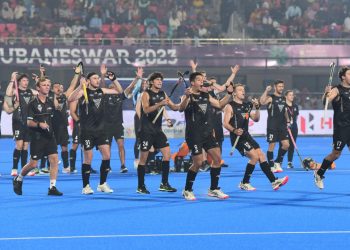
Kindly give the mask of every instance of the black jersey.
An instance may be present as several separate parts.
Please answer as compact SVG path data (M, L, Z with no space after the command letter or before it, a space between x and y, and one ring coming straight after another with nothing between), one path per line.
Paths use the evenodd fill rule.
M287 103L286 106L287 113L293 127L297 127L297 120L299 113L299 109L298 105L297 105L294 103L293 102L291 106L290 107Z
M212 112L213 124L214 128L217 129L222 128L223 124L222 123L222 109L217 108L215 107L211 107ZM220 99L215 95L214 91L209 91L211 92L208 92L212 97L218 100Z
M95 90L87 89L88 102L87 106L83 95L79 100L79 107L80 121L81 131L93 132L94 133L104 130L104 105L103 98L104 94L101 88Z
M213 132L212 113L212 107L209 101L209 94L204 92L200 92L200 94L191 94L191 100L185 110L186 130L186 138L191 136L196 137L205 137Z
M53 115L53 123L55 127L64 126L68 126L67 102L67 98L65 94L63 94L61 95L56 97L57 103L58 103L58 107L55 108Z
M108 94L104 95L105 109L105 122L108 124L122 124L123 122L123 102L126 98L127 99L124 93L120 93L122 94Z
M267 128L268 129L277 129L281 127L282 125L284 128L287 121L286 120L285 114L286 110L286 101L284 96L280 96L270 95L272 99L271 103L269 103L267 110L268 111Z
M28 89L24 90L18 89L19 99L20 106L13 112L12 118L12 122L19 122L25 125L26 125L27 121L28 111L28 104L32 101L34 97L33 93L31 89ZM13 100L13 103L15 103L15 100Z
M144 132L155 133L160 130L161 130L162 123L163 111L162 112L157 119L154 124L152 122L155 118L162 107L160 107L156 110L148 114L144 113L142 106L142 101L141 104L141 117L140 130ZM153 92L153 91L149 89L145 91L147 92L149 96L149 106L153 106L162 101L166 98L165 92L161 90L157 93Z
M48 124L49 128L45 130L39 127L29 127L32 132L38 133L42 136L47 137L53 137L54 133L52 127L52 120L54 109L54 105L46 96L46 98L45 102L43 102L37 97L36 97L29 103L28 108L28 113L27 120L32 120L36 122L44 123Z
M335 87L338 88L339 93L339 97L333 100L332 105L333 105L334 113L333 120L335 130L337 128L349 127L350 125L350 88L347 88L341 85L339 85Z
M233 101L229 103L231 105L233 112L234 113L229 122L230 125L235 128L240 128L244 130L244 133L248 132L249 125L249 121L250 113L252 109L252 105L253 106L251 102L247 102L239 103Z

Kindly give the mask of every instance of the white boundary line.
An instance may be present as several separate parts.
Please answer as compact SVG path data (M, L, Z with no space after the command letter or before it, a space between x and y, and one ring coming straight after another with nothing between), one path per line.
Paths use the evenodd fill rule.
M190 236L223 236L248 235L246 236L255 235L301 235L306 234L304 235L317 234L350 234L350 231L294 231L296 232L290 231L292 232L238 232L216 233L193 233L171 234L128 234L122 235L124 234L110 235L92 235L70 236L49 236L27 237L16 237L0 238L0 241L5 241L28 240L39 240L60 239L78 239L101 238L134 238L157 237L180 237L185 236L183 237Z

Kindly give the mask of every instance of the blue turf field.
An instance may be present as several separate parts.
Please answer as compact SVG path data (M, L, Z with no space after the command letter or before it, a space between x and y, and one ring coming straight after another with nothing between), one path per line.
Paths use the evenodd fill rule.
M294 158L296 169L286 170L277 176L289 175L289 183L278 191L273 191L270 184L258 166L251 179L252 184L258 189L254 192L245 192L238 190L237 186L243 175L246 160L237 153L229 159L229 140L225 140L223 156L229 167L223 169L220 182L222 189L231 196L228 200L221 201L207 197L206 192L210 181L209 172L199 174L194 185L197 201L189 202L184 200L180 192L184 185L185 173L171 173L169 182L180 191L176 193L162 193L157 191L160 180L160 175L146 175L146 184L152 193L148 196L135 194L137 179L133 166L133 139L126 140L127 165L130 173L122 174L118 173L119 163L115 146L113 147L112 160L113 173L109 177L109 184L116 191L112 194L108 195L95 192L92 196L81 196L81 175L59 175L57 186L64 193L64 197L50 197L46 195L49 181L47 176L25 177L22 196L16 196L12 191L10 172L13 144L12 139L0 139L1 174L0 181L0 249L232 249L349 249L350 241L350 186L349 151L345 149L341 159L336 162L336 170L326 172L325 189L320 191L314 186L312 172L302 171L299 167L298 157ZM298 139L299 149L303 156L310 156L319 162L331 150L331 137L320 137L308 138L304 137ZM169 141L173 152L182 140L174 139ZM99 175L92 175L91 180L92 187L96 189ZM97 151L93 167L99 169L100 157ZM257 139L265 151L267 146L262 137ZM80 160L78 152L77 166L79 171Z

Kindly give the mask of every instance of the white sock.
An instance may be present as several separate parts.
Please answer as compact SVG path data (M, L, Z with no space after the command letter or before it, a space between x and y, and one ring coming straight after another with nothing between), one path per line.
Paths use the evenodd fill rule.
M52 180L50 180L50 189L54 186L56 185L56 180L54 179Z
M18 181L23 181L23 177L25 176L23 176L20 174L19 174L16 179Z

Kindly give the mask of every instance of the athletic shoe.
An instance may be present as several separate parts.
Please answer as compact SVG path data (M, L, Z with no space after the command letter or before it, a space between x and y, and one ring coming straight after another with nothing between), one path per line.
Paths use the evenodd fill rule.
M106 181L105 183L104 183L100 185L99 186L98 184L97 191L102 192L108 193L112 193L114 192L113 189L111 189L107 183Z
M250 191L254 191L257 189L254 187L249 183L243 183L241 181L238 187L243 190Z
M142 194L150 194L150 193L147 189L145 185L142 186L137 188L136 192Z
M275 162L274 165L275 172L273 173L278 173L283 172L283 170L281 166L281 163Z
M11 172L11 176L17 176L18 174L18 170L16 169L12 169Z
M275 191L279 189L279 188L287 183L289 179L288 176L286 176L280 179L276 179L272 184L273 191L274 189Z
M175 192L178 190L174 188L168 183L165 184L161 183L159 189L159 191L170 192Z
M35 174L36 174L34 170L32 170L26 175L29 176L35 176Z
M94 169L91 167L90 169L90 173L93 174L97 174L98 172Z
M288 162L287 168L290 169L294 168L293 164L291 163L293 162Z
M196 200L196 197L194 195L193 190L183 190L182 194L186 200L188 200L192 201Z
M52 186L52 187L48 189L48 195L55 196L61 196L64 194L58 190L55 186Z
M17 181L18 176L17 178L16 176L13 180L13 188L14 192L18 195L22 195L22 187L23 181Z
M220 199L225 199L229 198L229 196L221 191L221 190L218 186L218 188L213 190L209 189L208 190L208 196L212 197L216 197Z
M202 164L202 165L199 170L202 172L204 172L208 171L211 167L207 161L204 161Z
M317 171L319 170L315 170L314 173L314 180L315 184L319 189L323 189L324 188L324 184L323 181L324 177L319 175L318 175Z
M62 169L62 173L67 174L71 173L70 172L70 167L67 167Z
M35 167L37 168L34 168L33 170L35 173L35 175L39 174L40 172L39 168Z
M128 171L128 170L125 165L122 165L120 171L120 173L127 173Z
M94 193L94 192L88 183L82 190L82 194L89 195Z
M49 174L49 172L50 172L48 168L41 168L40 170L40 174Z
M59 159L58 164L61 164L63 162L60 160Z
M70 168L70 173L73 173L74 174L78 172L77 169L73 168Z

